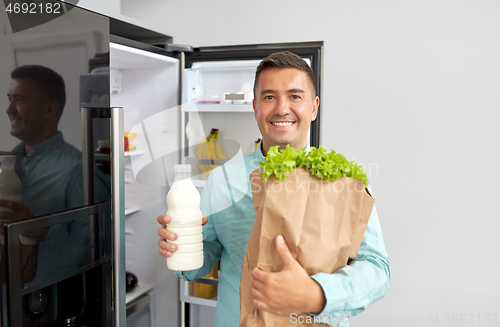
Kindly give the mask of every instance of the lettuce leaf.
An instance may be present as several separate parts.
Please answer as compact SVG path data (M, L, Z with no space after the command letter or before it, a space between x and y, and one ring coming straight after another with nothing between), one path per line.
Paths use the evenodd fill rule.
M289 173L291 173L295 167L302 167L308 170L312 174L323 180L330 181L346 176L362 182L367 186L368 182L367 176L362 166L357 164L353 161L348 161L343 155L332 150L328 153L321 145L319 148L311 147L308 153L303 147L298 151L288 145L285 149L280 151L278 145L270 148L266 157L266 161L260 161L259 163L264 169L262 175L265 182L273 173L281 182L285 179Z

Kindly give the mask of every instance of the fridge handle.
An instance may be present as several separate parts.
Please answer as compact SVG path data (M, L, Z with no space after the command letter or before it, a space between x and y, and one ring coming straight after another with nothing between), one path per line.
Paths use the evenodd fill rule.
M112 174L111 178L112 182L111 189L112 196L113 238L113 275L114 285L113 290L115 322L115 327L126 327L125 279L125 228L124 224L125 220L124 213L124 112L122 107L111 107L111 158Z

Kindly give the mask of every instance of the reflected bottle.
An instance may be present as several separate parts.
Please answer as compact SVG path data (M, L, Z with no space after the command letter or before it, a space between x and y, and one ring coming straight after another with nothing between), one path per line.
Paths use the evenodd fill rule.
M167 225L167 229L177 234L177 240L168 242L176 244L178 248L171 257L167 258L167 265L169 269L174 270L184 271L197 269L203 266L203 246L202 223L202 214L200 208L200 195L193 183L191 179L191 164L181 164L179 165L174 165L175 178L174 183L167 196L168 215L171 217L171 222Z
M14 169L16 157L12 155L5 155L0 157L0 199L5 200L13 201L18 203L22 203L21 190L21 183ZM7 208L0 207L0 211L13 211Z

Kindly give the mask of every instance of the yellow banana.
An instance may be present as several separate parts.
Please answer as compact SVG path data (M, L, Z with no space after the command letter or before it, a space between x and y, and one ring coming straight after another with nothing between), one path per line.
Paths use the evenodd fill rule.
M134 133L130 132L126 132L125 131L124 136L128 138L129 141L133 140L137 135Z
M261 140L259 137L255 142L255 150L257 150Z
M198 158L207 158L208 156L208 143L210 139L213 136L210 133L207 137L202 139L199 143L197 147L196 156ZM209 176L211 170L210 165L200 164L198 165L203 174L207 177Z
M197 147L197 155L196 153L197 158L201 158L216 159L216 144L215 140L215 136L218 131L217 129L212 129L209 135L205 138L200 141ZM216 165L199 164L200 169L207 178L213 169L217 167Z
M216 130L214 139L215 147L216 158L221 159L226 159L225 153L224 153L221 145L218 139L218 136L219 130Z
M215 133L215 129L212 129L210 133L210 137L207 145L208 151L208 153L207 158L214 159L215 157L215 138L216 134ZM215 165L211 165L211 170L212 170L216 167Z

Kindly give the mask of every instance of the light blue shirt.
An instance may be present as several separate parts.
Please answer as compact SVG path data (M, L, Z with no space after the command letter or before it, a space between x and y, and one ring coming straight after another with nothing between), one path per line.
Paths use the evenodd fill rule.
M21 182L21 194L24 205L36 216L57 212L83 206L83 174L82 153L73 146L65 142L62 133L58 132L47 140L35 146L34 145L26 155L24 141L12 149L12 154L16 156L15 170ZM110 200L110 188L105 176L96 168L96 176L95 199L96 203Z
M249 176L252 171L260 167L258 163L266 159L259 149L213 170L201 195L201 210L208 218L208 223L203 227L204 245L204 264L201 269L174 273L178 276L190 281L208 274L217 261L221 259L215 326L238 326L240 317L240 297L239 292L241 272L248 240L256 214L253 206L252 193ZM331 274L320 273L310 276L322 286L326 299L325 309L317 315L316 320L333 325L348 326L348 318L357 314L384 296L388 289L390 278L390 265L385 247L377 214L374 207L364 237L356 258L347 266Z

